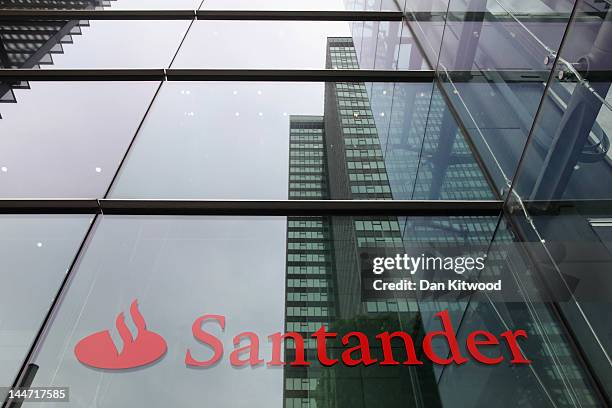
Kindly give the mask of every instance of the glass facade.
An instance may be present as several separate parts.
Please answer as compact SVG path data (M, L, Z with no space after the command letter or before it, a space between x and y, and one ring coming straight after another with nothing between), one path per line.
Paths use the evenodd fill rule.
M612 400L612 328L606 314L612 305L612 156L610 152L612 56L612 4L607 0L226 0L0 0L0 397L5 407L190 406L312 408L392 407L606 407ZM69 395L44 401L31 393L62 388ZM453 278L467 284L457 291L434 288ZM424 262L413 269L399 267L401 256ZM418 289L376 289L387 281ZM482 267L466 267L469 259L481 261ZM500 290L476 289L498 282Z

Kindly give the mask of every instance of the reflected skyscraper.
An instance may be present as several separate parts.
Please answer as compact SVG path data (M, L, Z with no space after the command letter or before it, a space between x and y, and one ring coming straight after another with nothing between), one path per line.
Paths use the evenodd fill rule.
M82 28L89 25L88 20L74 20L4 21L0 18L0 68L38 68L42 66L53 64L53 55L64 53L64 45L73 43L73 37L82 34ZM12 0L0 0L0 15L2 9L17 9L21 8L63 10L91 10L109 6L113 0L40 0L34 1ZM29 89L28 81L0 82L0 103L12 103L17 102L13 89Z
M356 330L371 334L382 328L392 331L407 329L418 335L420 324L416 299L403 298L391 299L370 298L363 290L362 277L371 267L373 257L392 256L403 251L400 222L397 217L357 217L288 217L287 240L286 330L298 332L306 338L306 348L310 361L316 361L316 344L310 336L321 326L340 333ZM346 83L325 83L324 116L309 116L291 115L290 120L289 175L289 199L391 199L392 195L382 150L365 83ZM375 366L355 368L337 366L329 368L314 365L307 368L286 367L284 374L284 407L365 407L376 401L386 406L403 406L406 399L417 401L417 406L435 406L439 404L431 367L387 367ZM329 38L327 44L327 69L358 69L357 57L351 38ZM340 342L330 341L330 356L339 358ZM288 343L285 350L287 362L294 358L293 343ZM372 335L371 342L375 354L382 355ZM400 357L405 351L401 346L396 352Z

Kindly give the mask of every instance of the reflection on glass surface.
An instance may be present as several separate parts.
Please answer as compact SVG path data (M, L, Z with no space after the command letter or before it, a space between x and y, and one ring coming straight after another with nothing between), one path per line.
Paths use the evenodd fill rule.
M594 14L591 5L586 2L579 2L577 15L568 32L565 46L561 51L556 74L544 100L541 113L535 126L532 141L526 149L524 162L517 177L516 190L522 198L536 200L559 200L612 199L612 154L610 150L610 134L612 130L612 98L609 93L612 63L612 50L610 46L612 38L612 15L610 11ZM587 184L584 180L592 180Z
M0 197L7 198L96 198L103 197L158 85L154 83L112 82L32 82L28 88L16 90L16 103L2 104L2 117L0 126Z
M85 20L75 21L60 20L12 21L0 21L0 59L0 68L38 68L45 65L50 65L54 63L54 57L64 52L76 38L82 35L84 29L89 26L89 21Z
M419 406L440 407L432 366L428 363L418 366L323 367L316 362L314 341L306 341L307 359L313 363L307 368L286 366L282 369L265 367L236 369L227 362L232 337L242 331L251 330L261 337L260 352L263 359L270 359L270 344L263 336L278 331L295 331L308 338L321 325L340 333L358 330L369 336L373 356L381 360L382 352L373 336L380 331L406 330L420 340L424 334L416 299L403 297L369 298L360 289L360 270L366 269L374 257L394 254L403 249L400 223L393 217L132 217L104 216L87 247L61 306L34 363L40 366L33 385L70 385L72 407L131 405L164 406L171 403L180 406L191 406L203 393L214 406L299 406L304 399L312 405L336 408L369 407L376 403L386 407L401 407L411 400L420 401ZM168 344L168 353L146 369L136 369L122 374L88 368L76 360L72 350L81 338L100 330L109 329L114 342L121 341L112 325L115 314L127 310L133 299L138 299L140 311L147 321L147 328L162 335ZM192 349L201 360L212 355L191 336L191 324L202 314L220 314L226 316L226 331L212 329L222 340L227 353L219 364L206 370L184 367L185 350ZM334 340L329 340L329 356L336 359L344 347ZM418 225L446 224L448 219L412 219ZM455 219L451 225L468 227L474 220ZM284 350L287 360L292 361L294 350L289 344ZM434 230L421 244L437 241ZM403 347L394 347L394 355L402 357Z
M170 63L189 24L189 21L161 20L157 21L101 20L41 21L34 20L26 21L8 21L4 22L0 21L0 49L7 53L0 60L1 65L8 68L40 68L44 69L63 68L167 68Z
M113 10L117 9L132 10L195 10L202 4L202 0L113 0L113 1L108 9Z
M300 191L289 191L289 198L388 199L394 197L389 180L412 180L419 169L413 162L392 169L397 174L390 174L384 159L391 118L396 129L411 125L412 114L429 102L429 84L303 83L165 83L145 122L112 191L112 197L135 198L244 198L283 199L287 197L287 172L284 163L289 165L290 172L289 188L302 182ZM437 145L454 147L460 160L455 157L436 156L438 170L435 177L421 176L421 187L432 182L455 187L447 178L447 168L460 169L461 192L452 197L461 199L488 198L492 195L462 138L455 144L454 133L451 138L428 142ZM355 47L350 37L328 37L326 41L325 67L329 69L357 69L359 65ZM428 138L439 138L440 128L432 117ZM418 152L422 143L422 132L418 130L410 143ZM397 197L404 197L413 188L396 183ZM307 183L324 179L329 185L329 192L322 191L316 183ZM318 135L301 135L302 129L318 129ZM433 191L427 198L434 199L448 197ZM429 115L429 108L416 116ZM413 101L418 94L418 107ZM308 122L302 126L302 118Z
M214 198L287 199L287 190L289 126L290 115L299 114L323 115L323 84L301 83L175 83L169 82L164 84L145 121L111 192L112 197L135 198ZM311 160L322 160L315 156Z
M36 361L40 368L34 382L38 385L62 384L71 386L70 407L161 406L195 406L200 404L204 394L208 404L220 407L282 406L283 371L262 366L252 369L235 369L229 365L229 350L219 366L209 369L185 368L185 351L190 348L198 359L204 360L212 355L209 349L192 337L191 327L196 318L205 314L226 315L226 330L222 336L227 350L232 349L232 337L242 331L252 330L262 337L261 355L270 360L270 352L265 336L278 331L284 331L285 246L286 220L282 218L150 218L104 217L88 246ZM133 370L121 374L88 368L77 361L73 353L76 343L85 336L101 330L109 329L116 344L122 344L114 325L116 314L124 311L129 327L133 328L128 311L133 299L138 299L140 312L147 321L147 328L162 335L168 345L168 351L162 359L145 369ZM210 325L217 336L222 334Z
M471 150L464 134L459 127L449 108L445 103L438 87L435 87L431 100L422 148L419 154L419 163L412 198L433 200L442 199L466 200L473 199L494 199L494 194Z
M456 257L461 256L479 257L486 253L487 246L492 239L497 221L497 217L405 217L402 232L402 239L404 244L405 252L413 254L439 255ZM417 291L417 295L423 328L427 333L436 329L435 314L442 310L447 310L453 321L461 322L469 300L467 296L451 294L447 296L433 292L423 291ZM443 282L450 277L424 271L419 271L419 279L423 278L435 281ZM435 342L431 345L436 349L439 355L449 355L448 345L442 342ZM435 377L439 381L444 367L436 365L434 369ZM464 277L468 279L474 278L471 272L465 272ZM447 390L440 387L441 397Z
M303 182L300 191L289 194L290 198L329 198L346 199L392 198L376 126L364 83L217 83L168 83L164 85L145 122L111 192L114 198L230 198L287 199L287 187ZM324 194L313 182L322 178L330 182L330 192ZM404 89L422 89L422 84L406 84ZM389 106L386 111L377 110L377 114L391 115ZM294 175L288 180L289 168Z
M88 9L102 9L117 0L66 0L62 1L52 0L39 0L35 1L19 0L0 0L0 9L41 9L45 10L49 9L53 10L55 9L59 10L64 9L70 10L71 9L81 10Z
M164 83L110 192L113 198L284 199L289 198L322 199L412 199L417 171L420 177L413 197L429 199L490 199L491 191L456 126L450 138L441 136L439 121L443 119L444 106L438 98L435 109L429 112L431 83L392 84L388 89L375 88L375 108L371 107L365 83L273 83L225 82L195 83ZM391 126L393 148L385 161L383 151L387 126ZM422 142L428 111L430 118L425 148ZM314 182L324 180L330 187L324 191ZM382 91L393 94L393 104ZM300 185L299 192L286 189ZM453 151L445 149L447 142Z
M20 0L0 0L0 9L41 9L76 10L113 10L117 9L130 10L193 10L197 9L203 0L58 0L38 0L34 1Z
M29 348L68 269L84 236L92 217L88 215L55 216L35 215L28 216L2 215L0 219L0 230L2 234L0 246L0 278L2 283L0 287L0 386L4 387L12 385Z
M189 25L189 21L174 21L170 20L154 21L141 20L133 21L92 20L87 28L83 29L82 35L75 39L74 44L66 47L63 53L55 56L53 65L44 68L164 68L168 67Z
M33 20L25 21L0 21L0 51L7 52L0 60L0 66L8 68L39 68L43 69L68 68L167 68L177 50L181 40L189 25L189 21L157 20L76 20L64 21L60 20L48 21Z
M339 11L348 9L353 10L345 6L346 1L340 0L205 0L202 4L201 10L304 10ZM377 2L369 2L367 11L379 11L381 6L379 1ZM394 7L392 8L383 8L383 11L395 11L398 9ZM392 6L387 4L387 7Z
M302 69L326 69L327 49L328 39L336 37L351 37L350 22L292 21L200 21L193 24L173 64L173 68L189 68ZM366 32L372 45L367 48L370 59L350 69L396 69L401 37L400 24L384 23L367 21L353 23L367 26ZM422 60L408 67L400 65L400 69L422 69ZM379 51L375 54L371 54L377 46L378 41ZM358 51L362 49L361 42L355 46ZM379 60L376 64L374 56Z
M376 403L386 407L406 407L406 401L415 401L414 406L438 407L444 404L478 406L504 391L501 407L573 406L577 400L584 406L596 406L592 393L558 325L545 304L501 303L473 295L467 308L467 302L450 303L398 293L385 297L370 298L361 288L362 271L368 272L373 257L390 256L408 249L430 253L442 239L467 251L491 240L496 217L412 217L402 221L392 217L144 217L104 216L96 227L64 299L34 362L40 366L33 385L70 385L71 407L132 405L163 406L170 404L190 407L203 393L214 406L299 406L305 399L311 405L335 408L369 407ZM309 367L268 368L264 365L245 369L233 368L228 361L233 336L247 329L260 336L260 356L269 361L270 345L265 336L277 331L295 331L307 338L320 326L339 333L358 330L369 336L373 358L382 358L373 336L380 331L405 330L419 340L428 332L438 328L429 321L434 312L450 309L461 344L470 331L486 329L496 334L510 327L524 327L530 335L524 343L525 353L537 363L529 366L462 364L462 374L457 374L455 365L434 368L429 364L414 366L323 367L315 361L316 345L311 339L306 341L307 359L314 363ZM115 315L126 310L136 298L148 329L162 335L168 345L168 353L150 366L121 373L92 369L78 362L73 353L74 345L90 334L107 329L115 345L122 342L113 324ZM213 354L191 336L191 325L202 314L218 314L226 316L226 329L206 328L221 339L227 354L216 366L205 369L187 368L184 361L187 348L202 360ZM490 274L521 260L493 249L495 267L484 269ZM327 349L331 358L337 358L344 347L330 339ZM285 359L293 360L295 351L289 342L284 349ZM503 244L511 235L503 229L496 239ZM401 356L403 346L392 352ZM126 313L129 330L134 327ZM466 381L472 392L465 393Z
M348 22L281 21L214 21L196 21L192 26L173 64L173 68L223 68L227 69L250 68L286 68L321 69L325 67L327 37L350 37Z
M414 12L419 21L413 21L411 25L429 61L441 74L443 81L443 90L448 96L448 100L464 124L467 134L488 169L497 190L505 194L513 178L530 130L550 72L554 58L566 28L573 6L572 1L476 0L451 0L430 3L422 2L407 2L407 11Z
M591 375L595 374L598 382L609 394L610 364L605 350L609 350L609 323L604 317L609 309L608 268L610 253L599 240L587 220L565 209L563 215L526 217L519 213L503 219L497 231L489 253L490 267L485 271L486 275L497 275L510 285L513 296L519 296L516 302L502 302L497 300L487 305L482 296L476 299L474 310L467 314L466 321L481 326L490 324L490 314L499 314L508 326L521 322L533 334L525 345L525 350L536 356L530 368L549 391L548 395L535 392L531 401L541 400L535 406L600 406ZM494 385L514 378L501 370L488 370L473 366L474 375L483 375ZM454 396L465 383L453 369L442 377L455 389ZM589 360L590 374L586 374L578 357L572 352L580 344L580 358ZM487 388L481 391L484 398L491 389ZM533 228L534 224L539 229L537 234ZM533 387L516 385L522 389ZM464 330L473 330L468 325ZM525 401L525 406L534 403Z
M568 350L567 340L560 332L559 323L553 320L545 305L536 303L529 309L520 303L491 303L484 300L472 300L462 322L458 335L459 341L464 342L468 335L475 330L486 330L497 334L518 324L525 328L532 335L523 345L523 350L534 358L530 366L489 366L469 361L460 367L455 365L446 367L439 383L443 403L452 406L487 406L494 400L497 407L509 408L514 407L595 407L600 406L595 393L588 383L576 360ZM542 320L536 320L534 313ZM498 354L488 354L492 358ZM498 314L505 320L500 321ZM464 392L468 387L471 392Z

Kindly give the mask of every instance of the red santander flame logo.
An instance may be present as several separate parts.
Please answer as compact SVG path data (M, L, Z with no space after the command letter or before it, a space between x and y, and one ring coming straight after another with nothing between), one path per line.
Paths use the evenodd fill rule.
M120 353L112 340L109 330L102 331L89 335L78 342L74 350L75 356L81 363L95 368L117 370L140 367L154 362L161 358L167 351L167 345L164 339L157 333L147 330L145 321L138 308L137 300L133 300L130 309L130 314L137 329L137 335L135 340L125 322L124 314L120 313L116 320L116 326L123 343L123 347Z

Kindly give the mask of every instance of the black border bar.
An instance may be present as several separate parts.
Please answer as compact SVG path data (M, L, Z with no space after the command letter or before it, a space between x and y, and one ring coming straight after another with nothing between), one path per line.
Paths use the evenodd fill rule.
M0 10L0 21L52 20L192 20L196 18L196 10L69 10L15 9Z
M307 21L402 21L403 13L399 11L315 11L241 10L111 10L0 10L0 21L48 20L194 20L283 20L294 21L298 20Z
M0 69L0 81L161 81L165 79L165 69Z
M402 21L403 13L399 11L293 11L263 10L252 11L246 10L199 10L195 12L198 20L290 20L295 21L299 20L306 21Z
M0 82L21 81L160 81L164 80L173 81L274 81L278 82L287 81L322 82L428 82L433 81L435 73L431 70L412 70L404 71L374 70L349 70L319 69L305 70L279 69L161 69L153 68L151 69L0 69Z
M492 200L469 201L453 200L175 200L121 199L12 199L0 201L0 214L60 214L95 213L126 215L239 215L265 216L267 215L282 216L292 215L296 216L327 215L345 216L352 215L401 215L424 216L500 216L503 202Z
M0 202L0 214L95 214L100 212L100 206L98 200L94 199L2 199Z
M321 82L328 81L353 82L428 82L433 81L435 73L431 70L390 71L386 70L352 70L330 69L288 70L280 69L180 69L166 69L167 80L172 81L199 81L203 80L212 81L307 81Z

